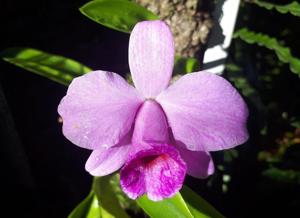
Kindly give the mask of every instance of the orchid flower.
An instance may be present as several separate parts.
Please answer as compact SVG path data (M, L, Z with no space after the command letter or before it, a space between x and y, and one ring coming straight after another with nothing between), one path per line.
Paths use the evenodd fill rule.
M174 61L174 41L169 27L163 21L145 21L137 24L131 34L129 44L129 64L135 89L116 73L101 71L94 71L74 79L70 85L66 95L62 100L58 108L59 113L63 120L63 134L76 145L88 149L92 149L92 153L86 163L86 170L93 176L104 176L118 170L122 167L120 175L120 183L123 190L130 198L134 199L146 193L149 199L156 201L173 196L182 186L186 173L197 178L204 178L214 173L214 165L209 152L231 148L243 143L248 139L248 133L246 127L248 112L246 104L231 84L221 77L207 72L195 72L183 76L173 84L169 85L172 74Z

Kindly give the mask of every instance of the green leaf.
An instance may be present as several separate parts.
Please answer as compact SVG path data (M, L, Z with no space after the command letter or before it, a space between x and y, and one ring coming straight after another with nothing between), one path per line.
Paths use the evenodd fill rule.
M121 206L118 198L113 188L114 184L110 182L112 181L114 175L108 175L110 176L100 177L94 177L93 188L94 192L95 192L101 206L101 217L104 218L129 218L129 217L126 213Z
M97 198L93 192L89 192L91 193L80 203L79 203L77 207L73 209L73 210L68 217L69 218L101 218L100 209Z
M282 182L293 184L300 184L300 172L291 169L287 170L273 167L262 172L262 175L269 178L274 180L275 181L283 183Z
M176 56L175 59L174 70L173 74L175 75L180 74L184 74L198 71L200 70L200 66L199 61L195 58L186 58L178 56Z
M156 202L149 200L147 196L145 195L137 199L138 204L150 217L155 218L183 218L181 217L188 218L193 218L193 216L189 210L182 197L180 193L177 193L174 197L166 199Z
M279 12L284 14L289 13L293 14L292 15L300 17L300 5L299 3L295 1L289 4L283 5L279 5L263 1L260 1L256 0L252 2L256 4L259 6L269 10L275 9Z
M117 173L111 177L111 178L109 182L114 194L117 198L120 204L120 205L123 209L130 210L135 213L137 213L141 211L141 209L140 209L135 201L127 197L127 196L123 191L120 186L120 175Z
M96 1L92 1L86 4L80 8L81 13L82 13L89 18L94 21L100 24L113 29L124 32L129 33L133 28L136 23L145 20L157 20L158 17L143 7L135 3L130 1L120 0L98 0Z
M186 186L183 186L183 187L180 192L186 203L190 211L195 218L204 218L208 217L217 218L224 218L224 216L220 213L212 206L206 201L201 197Z
M136 200L138 204L151 218L167 218L171 217L177 218L175 217L182 218L180 217L191 218L224 218L224 216L220 213L212 206L206 201L186 186L183 187L180 192L175 195L174 197L162 200L163 201L154 202L148 199L146 195L143 196Z
M32 72L40 75L67 86L71 82L73 78L84 74L91 71L91 69L78 62L71 59L65 57L44 52L36 49L30 48L10 48L1 52L0 56L6 61L13 64Z
M250 44L257 44L257 45L265 47L271 50L275 51L276 55L277 55L278 59L284 63L288 63L292 72L299 75L300 77L300 59L293 57L291 53L289 48L283 46L278 42L276 38L273 38L265 34L259 33L254 32L247 29L247 28L243 28L235 32L234 37L235 38L239 38Z

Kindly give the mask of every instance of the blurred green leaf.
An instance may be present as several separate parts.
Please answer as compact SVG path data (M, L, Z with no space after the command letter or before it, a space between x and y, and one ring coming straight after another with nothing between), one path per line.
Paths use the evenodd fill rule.
M135 213L137 213L142 210L138 207L137 202L133 200L128 198L127 196L122 190L120 186L120 175L117 173L112 176L109 182L111 187L112 187L113 193L117 198L119 202L121 207L124 209L128 209L134 212Z
M256 92L255 90L248 81L247 79L241 76L233 76L228 79L235 84L233 85L240 90L241 90L242 94L247 97L251 96L252 95Z
M188 218L192 218L194 217L189 210L187 206L180 193L177 193L174 197L166 199L156 202L149 200L147 196L145 195L137 199L138 204L150 217L155 218L183 218L181 217Z
M185 69L186 73L189 73L194 72L199 70L200 66L200 65L197 59L195 58L188 58L186 61Z
M200 70L200 66L199 61L195 58L186 58L178 56L176 56L175 59L174 70L173 74L175 75L180 74L184 74L198 71Z
M222 153L224 153L224 162L230 163L230 162L234 161L234 159L238 158L239 153L238 152L236 149L229 149L227 150L226 150Z
M187 186L183 186L183 187L180 192L186 203L189 209L193 216L193 217L198 218L210 217L215 218L224 218L224 216L220 213L212 206L200 196L194 192L189 188Z
M286 170L273 167L274 168L270 168L262 172L262 175L279 182L282 182L296 184L300 184L300 173L299 171L291 170Z
M143 7L135 3L130 1L120 0L98 0L89 2L80 8L81 13L82 13L89 18L94 21L100 24L113 29L123 32L129 33L133 28L136 23L145 20L155 20L159 19L157 16Z
M25 69L29 71L40 75L67 86L71 82L73 78L84 74L85 73L92 71L91 69L78 62L71 59L65 57L44 52L36 49L30 48L10 48L3 51L0 55L2 59L8 62L18 66Z
M243 28L235 32L234 37L235 38L239 38L250 44L256 44L260 46L262 46L275 51L276 54L280 61L285 62L283 63L288 63L292 72L299 75L300 77L300 59L293 57L291 53L289 48L287 47L282 46L277 40L277 39L261 33L257 33L249 30L247 28Z
M277 154L273 154L272 152L266 151L260 151L257 156L259 161L266 161L266 162L274 164L274 163L278 163L282 161L282 157Z
M249 97L255 93L256 91L251 85L245 77L245 76L241 74L242 68L239 66L233 63L229 63L227 64L226 65L226 70L228 79L232 82L233 82L234 86L241 91L244 96Z
M296 128L300 128L300 119L295 117L292 117L290 120L290 124L291 126Z
M226 70L230 71L231 72L237 72L241 71L241 67L237 65L232 63L228 63L227 65L226 63Z
M283 5L279 5L263 1L260 1L256 0L252 2L256 4L259 6L269 10L275 9L279 12L284 14L289 13L293 14L292 15L300 17L300 5L299 3L295 1L289 4Z
M100 177L94 177L93 188L94 191L101 206L101 217L104 218L130 218L121 206L119 200L116 195L113 188L111 181L114 175L108 175L110 176Z
M97 198L94 194L94 192L90 192L90 194L80 203L79 203L77 207L73 209L73 210L68 217L69 218L101 218L100 209Z

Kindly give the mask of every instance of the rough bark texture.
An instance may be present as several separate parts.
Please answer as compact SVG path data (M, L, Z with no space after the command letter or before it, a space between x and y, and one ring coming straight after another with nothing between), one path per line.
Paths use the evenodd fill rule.
M210 11L211 11L212 0L136 0L136 2L145 7L159 16L163 20L168 23L172 30L174 37L176 49L176 54L185 57L199 57L203 45L207 42L207 38L210 31L213 25L212 19Z

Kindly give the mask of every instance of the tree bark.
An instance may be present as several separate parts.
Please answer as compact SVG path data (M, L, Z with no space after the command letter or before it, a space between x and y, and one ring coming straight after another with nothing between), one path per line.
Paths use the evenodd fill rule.
M149 10L156 14L169 25L172 30L174 36L175 44L175 50L176 54L185 57L195 57L197 58L202 57L203 48L207 40L208 36L213 24L211 13L212 9L212 2L214 1L208 0L136 0L136 2L145 7Z

